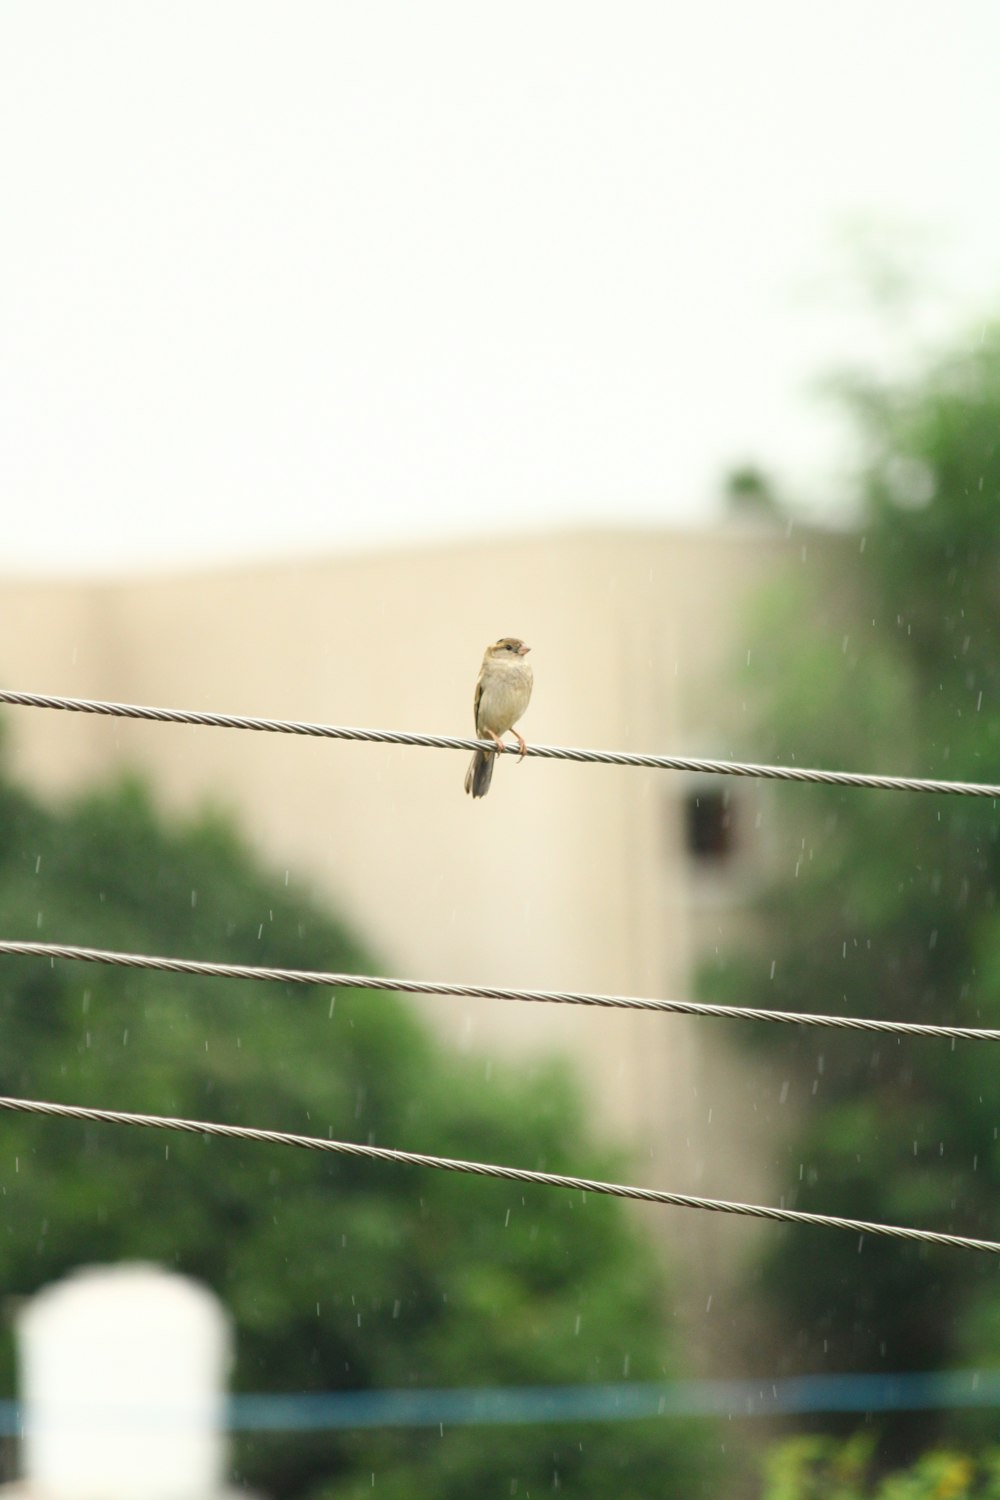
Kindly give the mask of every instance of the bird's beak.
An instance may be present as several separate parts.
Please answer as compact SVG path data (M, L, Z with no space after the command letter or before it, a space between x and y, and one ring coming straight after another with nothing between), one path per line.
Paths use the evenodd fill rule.
M531 648L525 644L522 643L518 648L518 654L522 656L527 655Z

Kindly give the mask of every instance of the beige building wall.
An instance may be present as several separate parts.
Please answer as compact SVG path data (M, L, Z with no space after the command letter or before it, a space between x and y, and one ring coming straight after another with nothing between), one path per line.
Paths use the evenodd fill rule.
M757 526L714 530L563 534L93 583L10 581L0 584L0 685L40 692L444 734L471 734L472 688L485 644L503 634L519 634L531 645L536 689L522 728L529 741L692 755L755 756L740 684L749 597L782 571L821 578L823 545ZM209 801L231 808L271 863L309 878L358 927L391 973L432 979L688 997L697 949L732 932L763 854L754 820L774 790L728 780L736 810L737 850L722 868L705 867L686 847L684 812L693 779L675 773L511 759L498 765L489 797L474 804L463 792L465 753L307 740L212 729L147 725L17 707L4 712L15 770L43 791L59 793L130 764L150 773L168 806L186 810ZM503 1002L429 999L420 1005L448 1041L476 1056L502 1052L527 1069L540 1053L556 1050L573 1056L591 1092L597 1118L629 1144L636 1178L652 1185L722 1197L770 1199L786 1186L773 1176L774 1130L780 1119L771 1079L737 1049L728 1023ZM742 1257L750 1225L676 1209L641 1212L706 1279L724 1282Z

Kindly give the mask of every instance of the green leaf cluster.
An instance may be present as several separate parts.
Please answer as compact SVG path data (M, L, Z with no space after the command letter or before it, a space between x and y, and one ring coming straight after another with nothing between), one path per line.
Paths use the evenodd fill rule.
M939 1448L923 1454L912 1465L883 1475L876 1460L877 1434L868 1428L843 1441L821 1436L802 1436L777 1445L767 1456L762 1500L1000 1500L1000 1449L991 1448L974 1457L960 1451Z
M163 1263L214 1287L236 1320L236 1391L289 1392L566 1383L663 1378L669 1312L659 1268L618 1204L570 1194L282 1148L4 1114L0 1139L0 1281L9 1299L26 1296L79 1265L137 1258ZM597 1175L620 1166L588 1142L581 1104L566 1072L547 1064L505 1070L437 1046L399 997L0 957L0 1093L223 1121ZM0 779L0 928L6 935L259 964L363 972L376 966L343 924L281 874L267 872L228 823L210 815L183 826L164 821L143 785L131 780L54 809ZM266 1493L337 1500L372 1493L447 1497L563 1490L577 1496L697 1495L705 1472L705 1431L673 1422L378 1431L245 1437L236 1451L240 1477ZM0 1380L14 1394L13 1351L0 1345Z

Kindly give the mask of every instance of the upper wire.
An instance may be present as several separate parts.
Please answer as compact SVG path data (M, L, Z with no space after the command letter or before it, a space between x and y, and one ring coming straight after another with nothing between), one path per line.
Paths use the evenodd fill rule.
M939 1039L987 1041L1000 1041L1000 1029L967 1027L805 1013L687 1001L586 992L543 990L419 980L338 972L226 963L134 953L66 944L0 939L0 955L43 957L200 976L289 983L314 986L586 1006L613 1009L735 1019Z
M1000 798L1000 784L868 774L689 757L655 755L533 744L526 746L527 756L573 762L672 770L702 774L759 778L780 781L992 798ZM0 689L0 703L150 721L288 734L319 738L461 750L496 749L493 741L227 714L47 695ZM505 746L506 753L519 753L514 746Z
M412 1165L522 1183L562 1188L626 1199L811 1226L833 1228L868 1235L973 1250L1000 1256L1000 1243L960 1235L776 1207L709 1198L544 1171L453 1158L259 1128L0 1096L0 1109L22 1113L234 1139L372 1159L395 1164Z

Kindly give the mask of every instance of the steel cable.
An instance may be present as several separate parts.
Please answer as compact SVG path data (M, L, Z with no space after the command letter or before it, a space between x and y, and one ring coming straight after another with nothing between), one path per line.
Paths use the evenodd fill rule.
M492 742L466 738L255 717L55 696L0 689L0 703L163 723L248 730L338 740L462 750L495 749ZM992 798L1000 798L1000 784L879 775L677 756L668 756L533 744L527 745L526 756L583 763L661 769L712 775L724 775L792 782ZM519 753L514 746L505 746L506 753Z
M259 1128L0 1096L0 1108L11 1112L168 1131L276 1145L460 1173L527 1184L561 1188L631 1200L764 1219L776 1222L840 1229L860 1234L959 1248L1000 1255L1000 1243L958 1235L809 1212L709 1198L556 1173L453 1158Z
M244 980L281 982L313 986L569 1005L766 1022L939 1039L987 1041L1000 1041L1000 1029L882 1020L599 993L542 990L418 980L327 971L238 964L140 954L65 944L0 939L0 955L36 957L103 964L115 967Z

